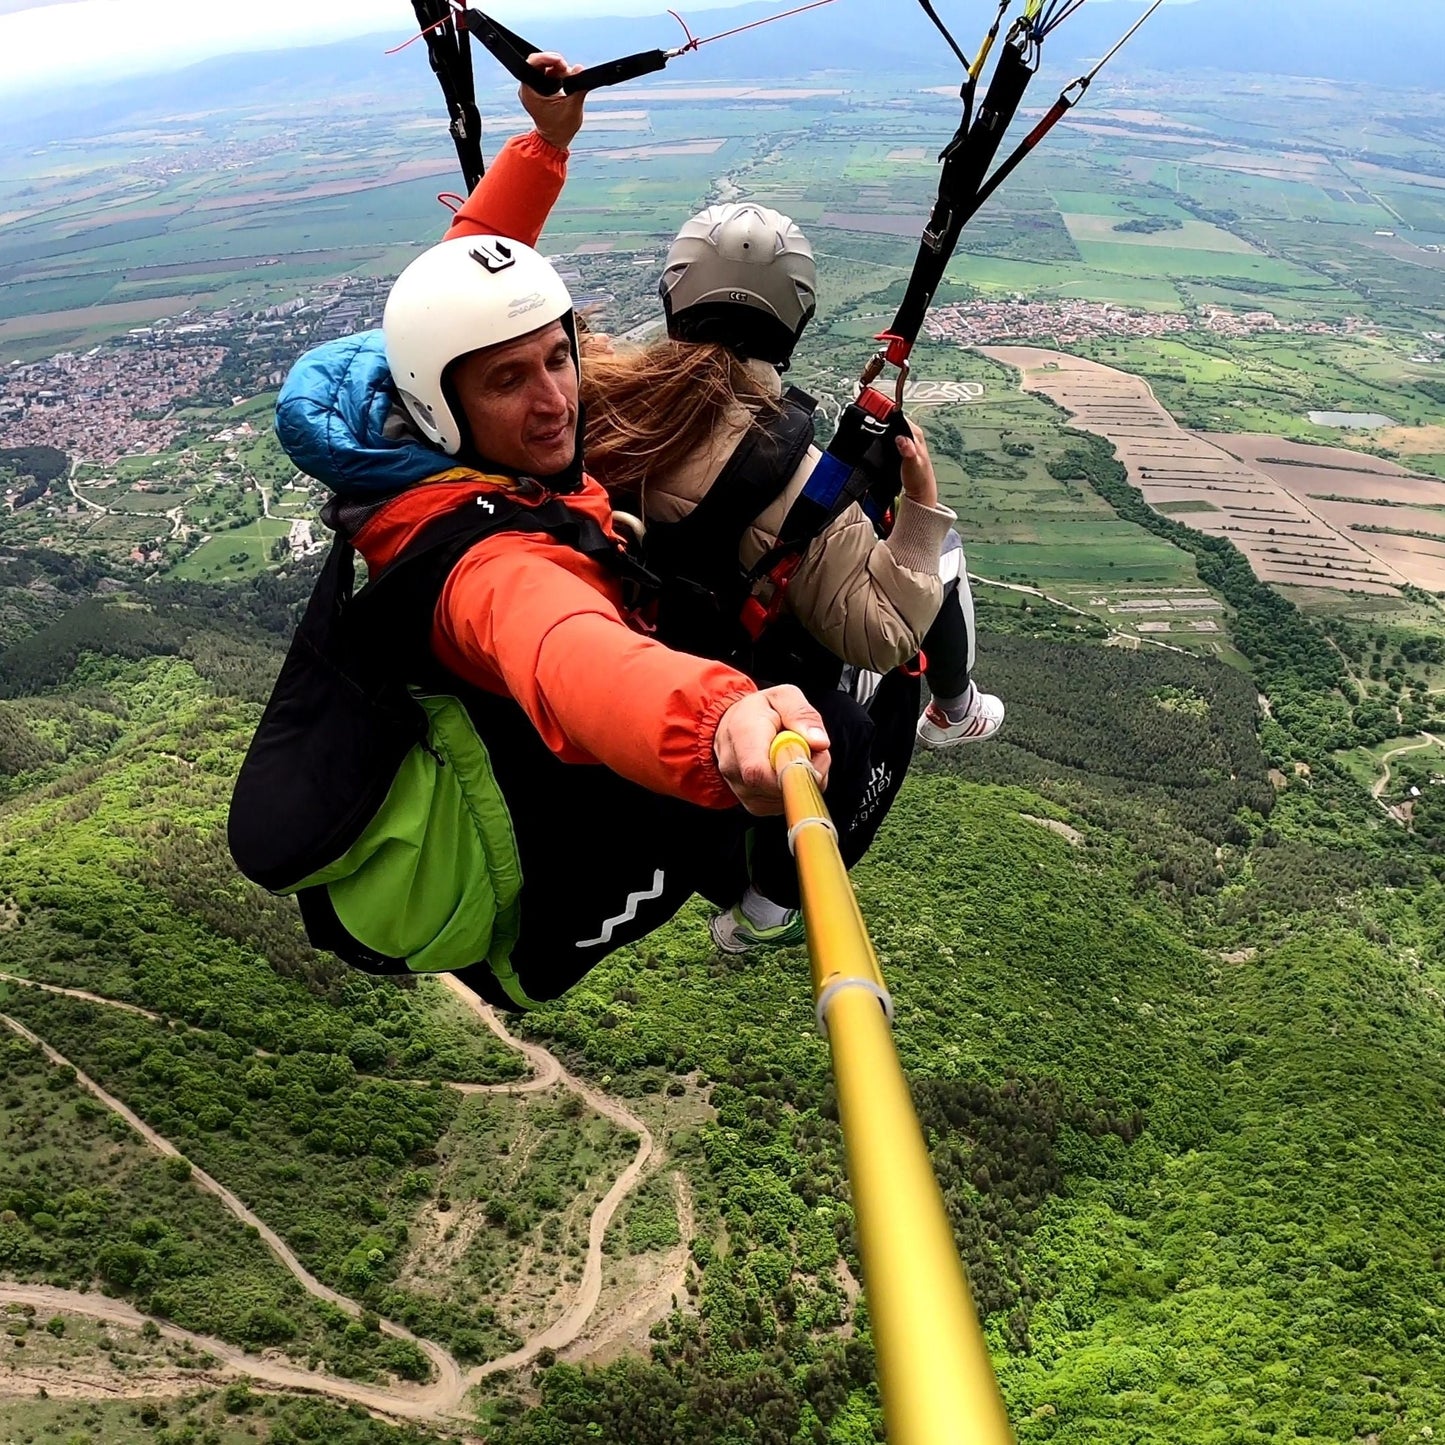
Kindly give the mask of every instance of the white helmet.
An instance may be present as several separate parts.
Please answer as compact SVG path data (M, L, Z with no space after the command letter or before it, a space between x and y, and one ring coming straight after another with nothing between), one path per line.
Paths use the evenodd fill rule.
M510 239L486 236L447 240L429 249L408 266L393 285L385 307L383 329L387 359L395 386L411 417L426 437L452 456L461 450L466 435L464 418L457 417L445 383L446 372L453 362L478 350L511 341L571 315L573 299L552 265L532 248Z
M717 342L742 355L784 366L817 307L817 274L812 248L795 223L782 213L751 203L712 206L686 222L670 249L660 287L670 334L675 340Z

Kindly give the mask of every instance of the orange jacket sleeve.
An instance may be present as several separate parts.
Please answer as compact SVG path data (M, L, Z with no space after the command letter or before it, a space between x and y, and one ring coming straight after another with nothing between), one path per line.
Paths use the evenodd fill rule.
M757 689L749 679L724 664L673 651L629 629L605 590L612 581L596 563L545 536L510 532L480 542L454 569L439 600L433 647L441 662L464 675L491 677L522 707L551 751L568 763L600 763L641 786L708 808L727 808L737 803L717 768L713 747L717 726L728 707Z
M456 213L444 239L482 235L498 235L535 246L566 181L568 152L555 147L535 132L509 139L468 199Z

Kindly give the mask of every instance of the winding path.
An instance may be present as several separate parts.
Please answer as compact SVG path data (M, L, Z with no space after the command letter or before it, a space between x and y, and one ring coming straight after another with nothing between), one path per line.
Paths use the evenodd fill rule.
M238 1197L203 1170L192 1164L190 1177L201 1189L217 1197L240 1222L253 1228L287 1270L308 1293L335 1306L357 1319L363 1311L357 1302L331 1289L313 1276L278 1235L257 1216ZM175 1146L23 1024L7 1015L0 1014L0 1023L40 1048L51 1064L74 1069L78 1083L123 1120L151 1147L168 1158L183 1158ZM458 1363L442 1348L385 1319L380 1326L383 1332L416 1345L429 1358L438 1376L428 1390L439 1401L449 1401L455 1395L458 1405L465 1392ZM296 1373L311 1378L305 1370Z
M438 1383L423 1387L373 1386L308 1371L304 1368L250 1355L239 1348L211 1337L199 1335L141 1313L126 1302L101 1295L43 1286L0 1283L0 1303L67 1312L112 1324L137 1329L152 1322L163 1337L214 1357L225 1373L244 1376L277 1388L322 1395L358 1405L389 1417L431 1421L447 1411L449 1400L441 1395Z
M1376 779L1370 790L1372 799L1380 806L1398 823L1403 819L1383 802L1383 794L1388 788L1392 777L1391 762L1396 757L1433 746L1445 749L1445 743L1435 734L1428 732L1421 732L1419 741L1390 750L1381 756L1380 760L1383 770L1382 775Z
M559 1085L576 1094L592 1109L639 1139L636 1155L592 1212L584 1271L574 1301L559 1318L530 1337L518 1350L465 1372L446 1350L387 1320L380 1322L383 1332L416 1345L431 1362L437 1375L428 1385L368 1385L249 1355L235 1346L155 1320L164 1337L190 1344L220 1360L225 1368L279 1388L302 1390L350 1402L395 1418L436 1421L458 1418L469 1390L486 1377L526 1365L545 1349L560 1350L576 1342L597 1308L602 1286L603 1240L619 1205L641 1180L658 1151L648 1124L618 1101L594 1089L570 1073L550 1051L512 1036L496 1013L455 977L445 976L444 983L500 1041L523 1056L535 1071L529 1080L494 1084L449 1083L457 1092L523 1094ZM308 1272L281 1238L222 1184L193 1164L191 1178L255 1231L306 1292L358 1318L362 1306L325 1285ZM0 1283L0 1302L60 1309L120 1324L140 1326L149 1319L127 1303L104 1296L38 1286ZM179 1150L19 1021L0 1013L0 1023L38 1047L53 1064L74 1069L78 1083L125 1122L156 1151L168 1157L181 1157ZM0 973L0 981L30 987L166 1022L160 1014L81 990ZM684 1249L691 1232L691 1200L684 1187L678 1195Z
M595 1209L589 1224L588 1249L582 1277L574 1302L558 1319L525 1342L517 1351L474 1368L467 1377L468 1387L493 1374L510 1370L529 1363L544 1349L561 1350L579 1336L595 1310L601 1293L604 1237L619 1205L640 1181L656 1148L649 1125L618 1101L591 1088L566 1070L548 1050L514 1038L494 1011L454 976L446 975L442 982L504 1043L522 1053L540 1075L551 1070L549 1082L557 1082L580 1097L590 1107L622 1129L638 1135L639 1143L636 1155Z

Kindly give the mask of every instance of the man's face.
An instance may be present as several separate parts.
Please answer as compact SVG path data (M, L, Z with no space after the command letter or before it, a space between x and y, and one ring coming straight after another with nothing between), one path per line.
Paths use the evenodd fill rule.
M466 416L475 448L482 457L519 474L546 478L567 469L575 457L578 408L578 381L570 340L560 321L519 339L471 354L458 363L451 377L456 396Z

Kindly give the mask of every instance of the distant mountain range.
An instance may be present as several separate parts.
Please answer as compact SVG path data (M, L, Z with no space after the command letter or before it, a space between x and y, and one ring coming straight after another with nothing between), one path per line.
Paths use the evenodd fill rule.
M1197 0L1164 6L1121 57L1117 69L1256 72L1363 82L1379 87L1378 106L1388 106L1390 86L1445 87L1445 4L1432 0ZM220 95L238 102L274 95L323 96L337 89L373 89L432 96L432 80L419 55L385 58L379 36L330 45L223 57L158 77L88 88L83 98L57 93L49 101L31 95L5 119L17 142L88 131L138 111L214 108ZM957 63L913 0L840 0L837 4L729 39L675 63L669 75L677 79L796 78L824 71L856 72L862 56L876 72L908 71L932 82L956 75ZM527 23L531 39L586 63L677 42L676 23L664 16ZM1135 0L1096 0L1067 23L1049 43L1049 65L1075 69L1108 49L1144 7ZM688 20L698 35L730 28L778 11L777 2L712 11L688 10ZM976 45L990 6L943 0L940 6L966 52ZM398 0L398 38L406 32L411 12ZM505 78L481 60L481 77Z

